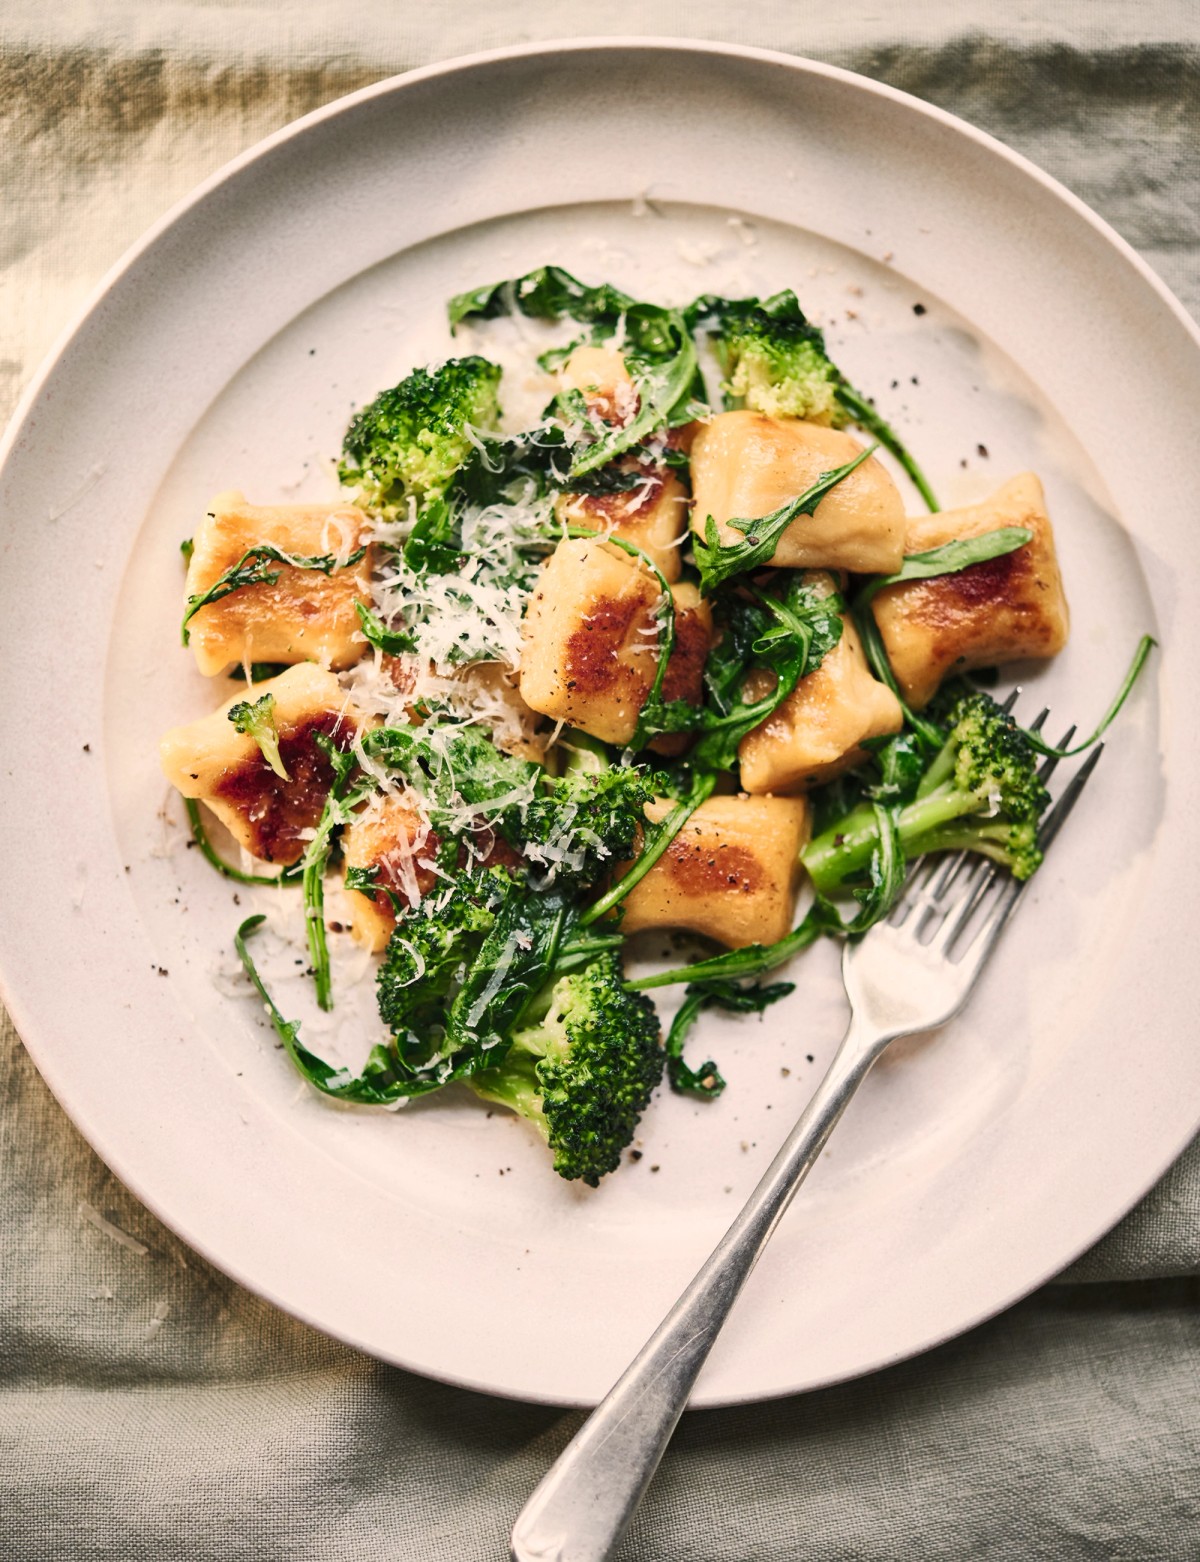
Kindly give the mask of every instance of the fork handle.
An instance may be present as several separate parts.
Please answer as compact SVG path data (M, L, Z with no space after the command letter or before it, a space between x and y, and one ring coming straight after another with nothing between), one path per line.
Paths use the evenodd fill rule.
M513 1526L511 1554L513 1562L606 1562L621 1539L675 1429L696 1378L754 1264L862 1079L889 1039L870 1031L853 1019L833 1061L800 1118L738 1216L656 1331L540 1482Z

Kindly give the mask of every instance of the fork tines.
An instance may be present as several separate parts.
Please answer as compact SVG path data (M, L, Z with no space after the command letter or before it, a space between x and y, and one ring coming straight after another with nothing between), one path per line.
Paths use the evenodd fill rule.
M980 959L1002 927L1025 885L999 866L977 853L960 851L939 859L917 863L887 923L897 929L909 922L908 932L918 943L952 960L961 960L986 932L987 936L978 950ZM1043 818L1039 831L1039 844L1043 852L1059 832L1100 759L1104 744L1096 745ZM1064 755L1058 752L1046 756L1037 773L1044 783L1050 778ZM1072 724L1054 747L1061 752L1069 746L1077 730ZM1027 730L1040 734L1050 712L1045 708ZM1010 712L1020 691L1014 691L1003 707Z

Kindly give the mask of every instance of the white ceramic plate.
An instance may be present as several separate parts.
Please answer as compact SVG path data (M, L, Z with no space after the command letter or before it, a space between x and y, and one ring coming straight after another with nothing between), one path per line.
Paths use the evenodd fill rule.
M969 500L1026 466L1045 478L1075 618L1071 647L1032 683L1065 718L1095 719L1145 629L1165 646L1124 716L1088 797L1036 883L967 1016L940 1035L899 1048L871 1076L752 1280L697 1389L696 1404L737 1402L823 1384L914 1353L992 1314L1078 1255L1152 1183L1198 1127L1200 1079L1182 937L1197 925L1191 672L1197 661L1195 495L1200 489L1200 355L1193 327L1145 267L1079 203L1004 148L924 104L833 69L744 49L605 41L516 50L419 72L332 105L245 156L161 224L111 277L24 402L0 479L4 521L0 674L6 775L0 956L6 1001L49 1084L100 1153L147 1205L214 1263L294 1313L379 1356L441 1378L526 1398L585 1403L601 1395L724 1227L827 1063L845 1020L833 949L813 950L795 973L800 991L763 1023L712 1025L696 1042L718 1054L731 1085L720 1103L699 1107L664 1094L646 1120L642 1157L593 1193L560 1183L522 1125L465 1100L433 1100L397 1116L340 1112L300 1092L252 1000L224 996L231 935L245 907L159 817L158 733L214 703L177 641L180 542L217 488L241 485L258 501L322 492L349 411L439 341L445 296L547 260L661 298L792 285L827 326L834 355L906 433L947 502Z

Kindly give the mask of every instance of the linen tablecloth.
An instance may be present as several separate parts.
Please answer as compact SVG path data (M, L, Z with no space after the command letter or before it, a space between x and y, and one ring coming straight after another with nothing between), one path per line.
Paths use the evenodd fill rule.
M780 0L582 5L347 3L38 5L10 0L1 18L0 409L8 413L43 353L109 264L180 195L258 137L345 91L434 59L531 38L623 33L702 36L779 48L861 71L956 112L1026 153L1095 207L1149 260L1194 314L1200 309L1200 9L1191 3L1048 3L1004 9L979 2L812 7ZM0 1017L0 1556L26 1562L271 1562L278 1557L327 1562L478 1562L503 1557L510 1520L580 1417L447 1388L380 1365L315 1333L244 1292L185 1249L116 1182L55 1105L8 1023ZM1194 1146L1143 1203L1055 1284L956 1342L856 1383L768 1404L687 1415L621 1554L627 1562L791 1562L795 1559L1193 1559L1200 1556L1200 1146Z

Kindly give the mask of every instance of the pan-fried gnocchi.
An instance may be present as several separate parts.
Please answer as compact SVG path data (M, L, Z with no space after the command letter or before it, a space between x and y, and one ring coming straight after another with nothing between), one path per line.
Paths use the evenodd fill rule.
M675 1089L716 1094L722 1079L682 1063L683 1033L704 1006L761 1010L791 988L755 983L822 933L858 932L887 912L902 858L967 841L974 821L990 855L1024 877L1037 866L1041 788L1032 747L994 700L960 680L964 671L1061 651L1070 622L1044 493L1032 473L1013 477L985 502L936 514L930 482L863 389L851 387L792 293L662 307L549 266L451 299L449 356L363 397L345 433L339 493L323 503L252 503L230 488L198 515L181 598L183 636L198 674L216 682L212 713L171 729L159 744L162 771L184 798L201 855L246 887L238 952L292 1063L316 1089L350 1104L384 1106L461 1081L533 1123L561 1175L593 1185L617 1166L664 1070ZM286 1017L295 994L270 996L246 943L284 896L302 902L305 952L288 963L313 981L318 1010L336 1001L330 941L349 935L376 978L380 1027L364 1040L362 1071L325 1062ZM528 360L511 374L487 355L492 320L518 314ZM689 995L666 1043L648 990L686 982ZM522 423L511 409L529 392L545 410ZM685 959L662 946L675 933L702 944ZM942 795L981 773L980 794Z
M334 562L328 573L271 558L264 565L271 578L247 585L198 608L187 629L198 671L211 677L236 664L314 662L338 671L354 664L364 651L355 604L370 601L370 562L365 549L367 526L363 513L350 504L249 504L239 490L217 494L195 531L187 573L186 594L191 599L202 598L249 553L265 544L292 559L327 558Z
M274 768L254 737L237 729L229 715L247 698L242 692L228 699L211 715L167 731L159 745L163 773L184 797L203 802L229 830L243 850L269 864L294 864L303 854L307 836L320 819L333 778L333 767L321 741L339 750L349 747L365 722L331 672L306 662L254 687L253 696L273 701L272 721L280 764Z
M1040 481L1030 472L1013 477L984 503L909 520L906 528L905 553L914 554L961 539L983 536L1004 527L1022 527L1034 534L1028 545L954 574L885 587L874 599L873 613L891 665L905 699L914 709L924 708L948 674L1024 660L1041 660L1054 656L1067 644L1069 614L1056 555L1054 536Z
M753 943L769 944L783 938L790 929L801 871L799 854L809 835L809 807L803 798L737 796L710 798L695 811L659 859L626 896L622 930L628 933L673 928L685 929L733 949ZM645 809L650 822L660 822L672 808L669 800L658 800Z
M558 544L537 581L524 615L520 691L527 705L546 716L567 723L602 741L623 745L631 743L656 674L659 636L658 615L661 590L653 574L609 542L567 538ZM711 609L689 582L671 588L675 615L675 643L664 675L664 697L699 703L712 625Z
M736 541L739 534L730 524L734 518L758 519L780 508L812 486L821 474L853 460L865 447L846 433L814 423L746 410L718 414L698 430L692 448L693 507L691 525L702 536L711 516L721 542ZM781 535L769 563L780 567L842 569L859 573L889 573L899 568L905 549L905 515L899 491L883 465L872 457L833 489L817 507L814 516L797 518Z

